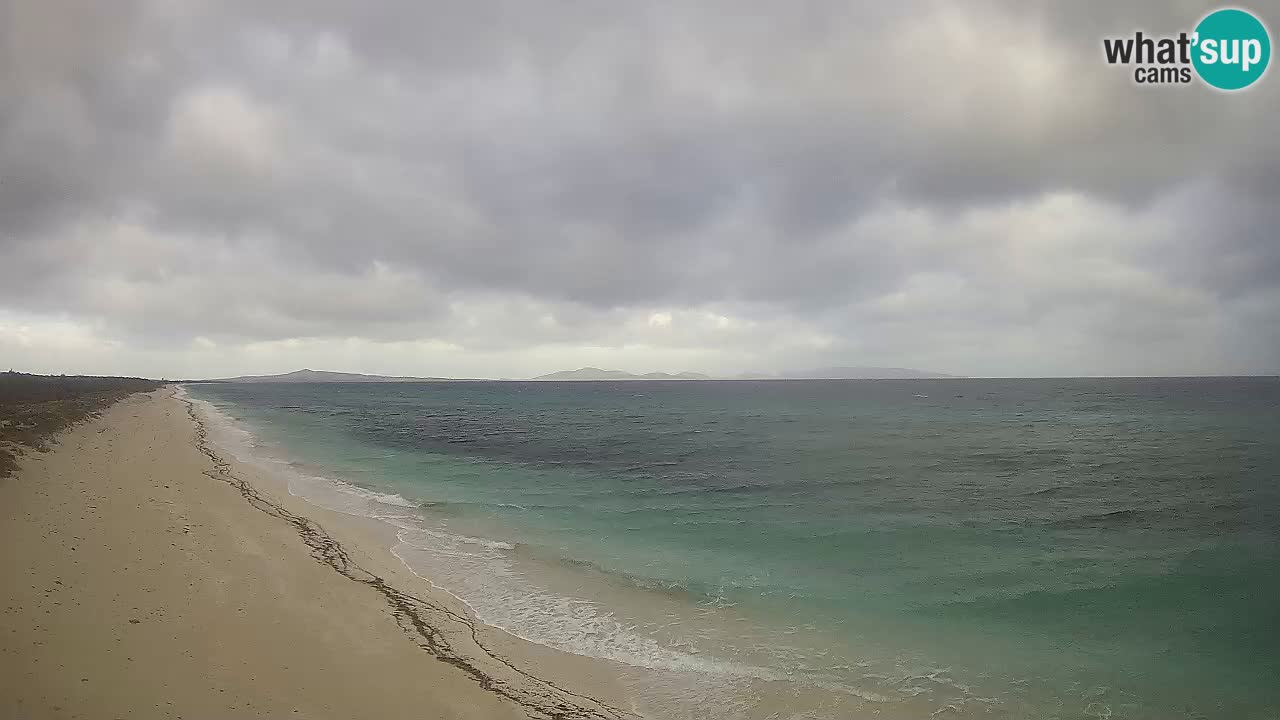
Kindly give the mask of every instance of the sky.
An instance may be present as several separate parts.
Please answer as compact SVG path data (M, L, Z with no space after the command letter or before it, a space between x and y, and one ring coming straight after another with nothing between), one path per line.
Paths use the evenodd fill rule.
M522 377L587 365L638 371L763 372L836 365L904 366L963 375L1008 376L1233 374L1280 371L1280 81L1274 68L1251 89L1227 94L1200 84L1144 87L1102 57L1102 38L1188 30L1215 5L1167 0L1104 3L1032 0L874 3L839 2L510 0L346 2L323 0L0 0L0 364L26 371L197 378L310 369L461 377ZM1249 4L1278 36L1280 0Z

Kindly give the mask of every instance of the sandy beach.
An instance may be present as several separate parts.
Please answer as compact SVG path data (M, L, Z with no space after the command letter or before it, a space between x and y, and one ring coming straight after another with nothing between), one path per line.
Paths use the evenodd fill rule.
M629 718L605 664L538 648L476 623L460 603L389 559L377 528L293 499L283 487L215 454L192 407L170 389L128 397L95 419L62 434L51 451L23 456L16 476L0 479L0 606L0 716L8 718L201 718L268 717L339 718Z

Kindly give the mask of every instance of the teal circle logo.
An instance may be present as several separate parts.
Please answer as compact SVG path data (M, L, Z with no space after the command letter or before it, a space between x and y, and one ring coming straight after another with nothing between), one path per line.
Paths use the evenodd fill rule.
M1246 88L1263 76L1269 63L1271 52L1271 43L1267 29L1260 20L1250 13L1239 9L1229 8L1215 11L1202 19L1195 29L1192 63L1201 79L1215 88L1231 91Z

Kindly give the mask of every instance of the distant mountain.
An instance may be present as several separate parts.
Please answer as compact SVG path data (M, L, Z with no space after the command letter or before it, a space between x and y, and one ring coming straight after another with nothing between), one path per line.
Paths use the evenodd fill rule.
M369 382L370 383L409 382L431 380L443 380L444 378L405 377L322 371L317 371L309 369L303 369L296 371L275 375L243 376L213 380L209 382L242 383L263 383L268 382L303 383Z
M907 368L873 367L854 366L856 367L829 367L786 373L780 377L791 379L914 379L937 378L953 378L959 376Z
M656 379L685 380L706 380L713 379L712 377L704 374L685 371L673 374L658 372L647 373L641 376L641 379L647 379L651 380Z
M574 370L559 371L532 378L537 381L622 381L645 380L705 380L722 379L733 380L838 379L905 379L958 377L946 374L903 368L859 367L828 367L780 374L744 373L730 377L717 377L691 372L668 373L658 372L638 374L620 370L584 367ZM246 383L385 383L450 380L451 378L387 376L302 369L297 371L274 375L251 375L196 382Z
M609 370L592 367L585 367L574 370L568 370L555 372L533 378L539 381L614 381L637 380L708 380L713 378L702 374L689 372L671 373L655 372L643 374L636 374L618 370Z

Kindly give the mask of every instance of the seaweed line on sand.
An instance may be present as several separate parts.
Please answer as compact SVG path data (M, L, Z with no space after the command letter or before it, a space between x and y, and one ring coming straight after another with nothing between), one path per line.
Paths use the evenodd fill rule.
M186 404L188 414L195 425L196 447L214 465L214 470L205 470L203 474L232 485L251 506L294 527L316 560L350 580L371 587L384 597L395 620L417 645L437 659L463 671L485 690L506 698L523 708L529 717L550 720L615 720L640 716L570 690L535 676L496 654L482 643L476 623L473 619L438 603L415 596L391 586L381 577L363 568L350 557L345 548L316 522L292 512L259 493L250 483L234 474L230 464L211 447L206 428L192 401L175 393L171 396ZM445 633L427 620L432 615L467 629L471 640L486 658L512 674L514 682L491 675L453 647Z

